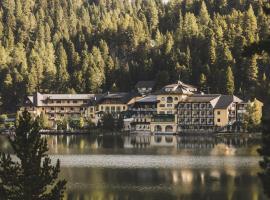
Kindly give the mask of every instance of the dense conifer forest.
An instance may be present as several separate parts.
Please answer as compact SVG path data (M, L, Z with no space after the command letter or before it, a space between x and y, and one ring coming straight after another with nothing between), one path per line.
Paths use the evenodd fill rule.
M171 0L167 2L160 0L134 0L130 1L122 0L0 0L0 91L2 108L6 110L14 110L22 101L26 94L31 94L36 91L51 93L82 93L114 91L131 91L138 80L157 80L157 89L165 84L177 81L180 75L182 81L197 85L203 90L213 93L237 94L241 97L248 98L257 97L266 101L267 95L270 96L270 56L266 53L245 57L243 53L245 47L269 37L269 16L263 12L264 0L203 0Z

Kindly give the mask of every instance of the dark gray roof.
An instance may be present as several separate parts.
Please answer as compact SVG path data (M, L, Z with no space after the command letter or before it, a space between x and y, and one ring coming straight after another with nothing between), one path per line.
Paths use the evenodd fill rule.
M237 97L233 95L221 95L216 105L215 104L215 109L225 109L229 107L233 102L241 103L243 101Z
M134 92L128 93L123 92L119 92L117 93L108 93L104 94L98 103L102 103L104 101L109 99L112 100L117 101L117 102L125 104L129 102L133 97L137 96L137 93L132 93Z
M183 101L186 102L192 102L197 103L195 102L200 103L209 102L219 97L221 95L217 94L212 94L210 95L206 94L208 95L200 94L196 94L192 95L188 97Z
M138 84L134 85L136 86L134 87L138 89L139 88L153 88L155 85L155 81L140 81L136 83Z
M141 103L152 103L153 102L154 103L158 101L157 98L157 96L155 95L150 95L146 96L136 101L136 102Z

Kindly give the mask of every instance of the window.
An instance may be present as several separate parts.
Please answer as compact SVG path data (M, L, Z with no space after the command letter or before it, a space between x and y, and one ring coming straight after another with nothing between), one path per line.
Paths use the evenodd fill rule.
M218 118L217 121L218 122L222 121Z
M61 103L61 100L57 100L56 103L59 104Z
M84 109L85 108L80 108L80 111L83 111Z
M55 110L54 107L51 107L51 110Z
M51 114L51 117L54 117L54 114Z
M159 107L165 107L165 104L160 104Z
M87 100L83 100L83 103L86 104L87 102Z
M169 125L165 127L165 132L173 132L173 127L170 125Z
M101 111L103 111L103 106L101 106Z
M77 102L77 100L73 100L73 103L76 104Z
M62 106L61 108L62 112L64 109Z
M173 98L171 97L167 97L167 103L172 103L173 102Z
M167 104L167 107L173 107L173 104Z
M124 111L126 109L124 105L123 108Z
M165 101L165 97L162 97L161 100L164 101Z
M219 111L217 111L217 115L220 115L222 113Z
M177 101L178 101L178 97L175 97L174 100Z
M117 111L120 111L121 110L120 106L117 106Z
M64 117L64 114L61 114L61 117Z
M67 101L68 105L70 102L68 99Z
M75 109L72 107L69 109L72 111Z
M114 113L115 109L115 106L112 106L111 108L111 112L112 110Z

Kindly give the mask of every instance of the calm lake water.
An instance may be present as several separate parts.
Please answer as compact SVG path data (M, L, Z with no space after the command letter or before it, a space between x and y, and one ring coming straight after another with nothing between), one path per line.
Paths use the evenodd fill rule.
M177 200L262 200L266 199L263 194L262 187L257 175L260 170L258 164L259 158L256 152L260 144L258 140L247 138L190 137L170 136L95 136L46 136L50 148L49 153L53 160L60 159L62 168L61 173L61 178L65 178L68 182L65 200ZM10 146L4 137L0 137L0 149L7 152L11 152Z

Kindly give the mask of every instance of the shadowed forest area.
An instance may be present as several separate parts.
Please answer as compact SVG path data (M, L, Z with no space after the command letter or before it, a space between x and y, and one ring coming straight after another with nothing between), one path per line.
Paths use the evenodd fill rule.
M172 0L166 3L160 0L150 1L136 0L132 1L114 0L1 0L0 5L0 90L2 109L6 111L13 111L26 95L37 91L49 93L96 93L109 91L131 91L138 80L157 80L157 89L165 84L178 80L179 76L185 82L197 85L204 91L214 93L236 94L245 98L257 97L266 102L270 95L269 85L270 81L270 56L266 53L249 57L244 57L243 52L246 46L268 38L269 34L269 17L263 10L264 1L244 0L203 0Z

